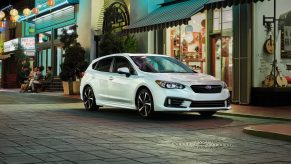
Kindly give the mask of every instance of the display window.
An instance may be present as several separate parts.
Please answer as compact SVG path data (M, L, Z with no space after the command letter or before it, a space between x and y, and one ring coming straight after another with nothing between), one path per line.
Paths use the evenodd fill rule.
M67 33L70 34L74 32L71 28L75 25L68 25L70 26L63 27L56 29L55 30L55 39L60 39L61 36L63 32L63 30L67 30Z
M43 43L51 41L52 37L52 32L50 31L46 31L48 32L45 32L37 34L37 43Z
M206 14L204 13L199 13L192 17L190 21L189 20L188 25L182 25L167 29L167 34L169 34L170 38L170 42L168 47L170 48L170 55L181 61L197 72L206 72L206 63L205 65L207 55L206 52Z

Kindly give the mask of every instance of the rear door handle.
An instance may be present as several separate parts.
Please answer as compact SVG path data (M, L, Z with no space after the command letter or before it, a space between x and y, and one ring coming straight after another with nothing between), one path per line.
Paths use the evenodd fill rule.
M113 77L109 77L109 80L113 80L114 78Z

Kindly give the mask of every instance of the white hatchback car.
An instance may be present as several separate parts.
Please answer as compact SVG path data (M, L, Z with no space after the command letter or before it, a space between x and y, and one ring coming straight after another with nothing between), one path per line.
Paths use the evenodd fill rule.
M80 91L81 99L83 100L86 110L90 110L99 109L100 106L108 106L132 109L137 110L142 117L151 117L155 111L173 111L177 112L193 111L198 112L204 116L210 116L219 110L226 110L230 109L230 94L226 84L209 75L194 72L188 67L174 58L162 55L140 54L114 54L96 59L89 65L81 82Z

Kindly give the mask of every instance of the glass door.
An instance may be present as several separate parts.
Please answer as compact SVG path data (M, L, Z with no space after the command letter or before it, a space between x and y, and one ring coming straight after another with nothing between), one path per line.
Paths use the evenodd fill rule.
M214 76L218 79L224 81L228 86L231 91L232 87L232 74L233 76L232 69L232 65L233 67L232 60L232 51L233 51L232 47L233 39L231 36L226 36L216 35L212 37L212 68L213 76Z
M212 67L213 77L214 75L217 79L222 80L222 67L221 50L221 37L220 35L216 35L212 37Z
M56 69L55 68L55 73L58 77L61 71L61 64L62 64L64 59L63 56L64 51L63 50L61 47L55 47L55 60L54 64L55 62L54 66Z

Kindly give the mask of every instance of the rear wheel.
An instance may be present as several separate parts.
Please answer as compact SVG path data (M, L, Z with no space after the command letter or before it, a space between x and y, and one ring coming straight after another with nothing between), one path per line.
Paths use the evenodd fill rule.
M97 106L95 96L93 90L90 86L87 86L84 91L83 96L83 100L85 108L85 110L89 110L87 111L94 110L98 110L99 108L99 106Z
M153 99L151 93L148 89L143 89L137 94L136 101L136 106L139 113L143 118L149 118L153 116L154 112L154 104Z
M216 112L217 111L202 111L198 113L203 117L209 117L213 116Z

